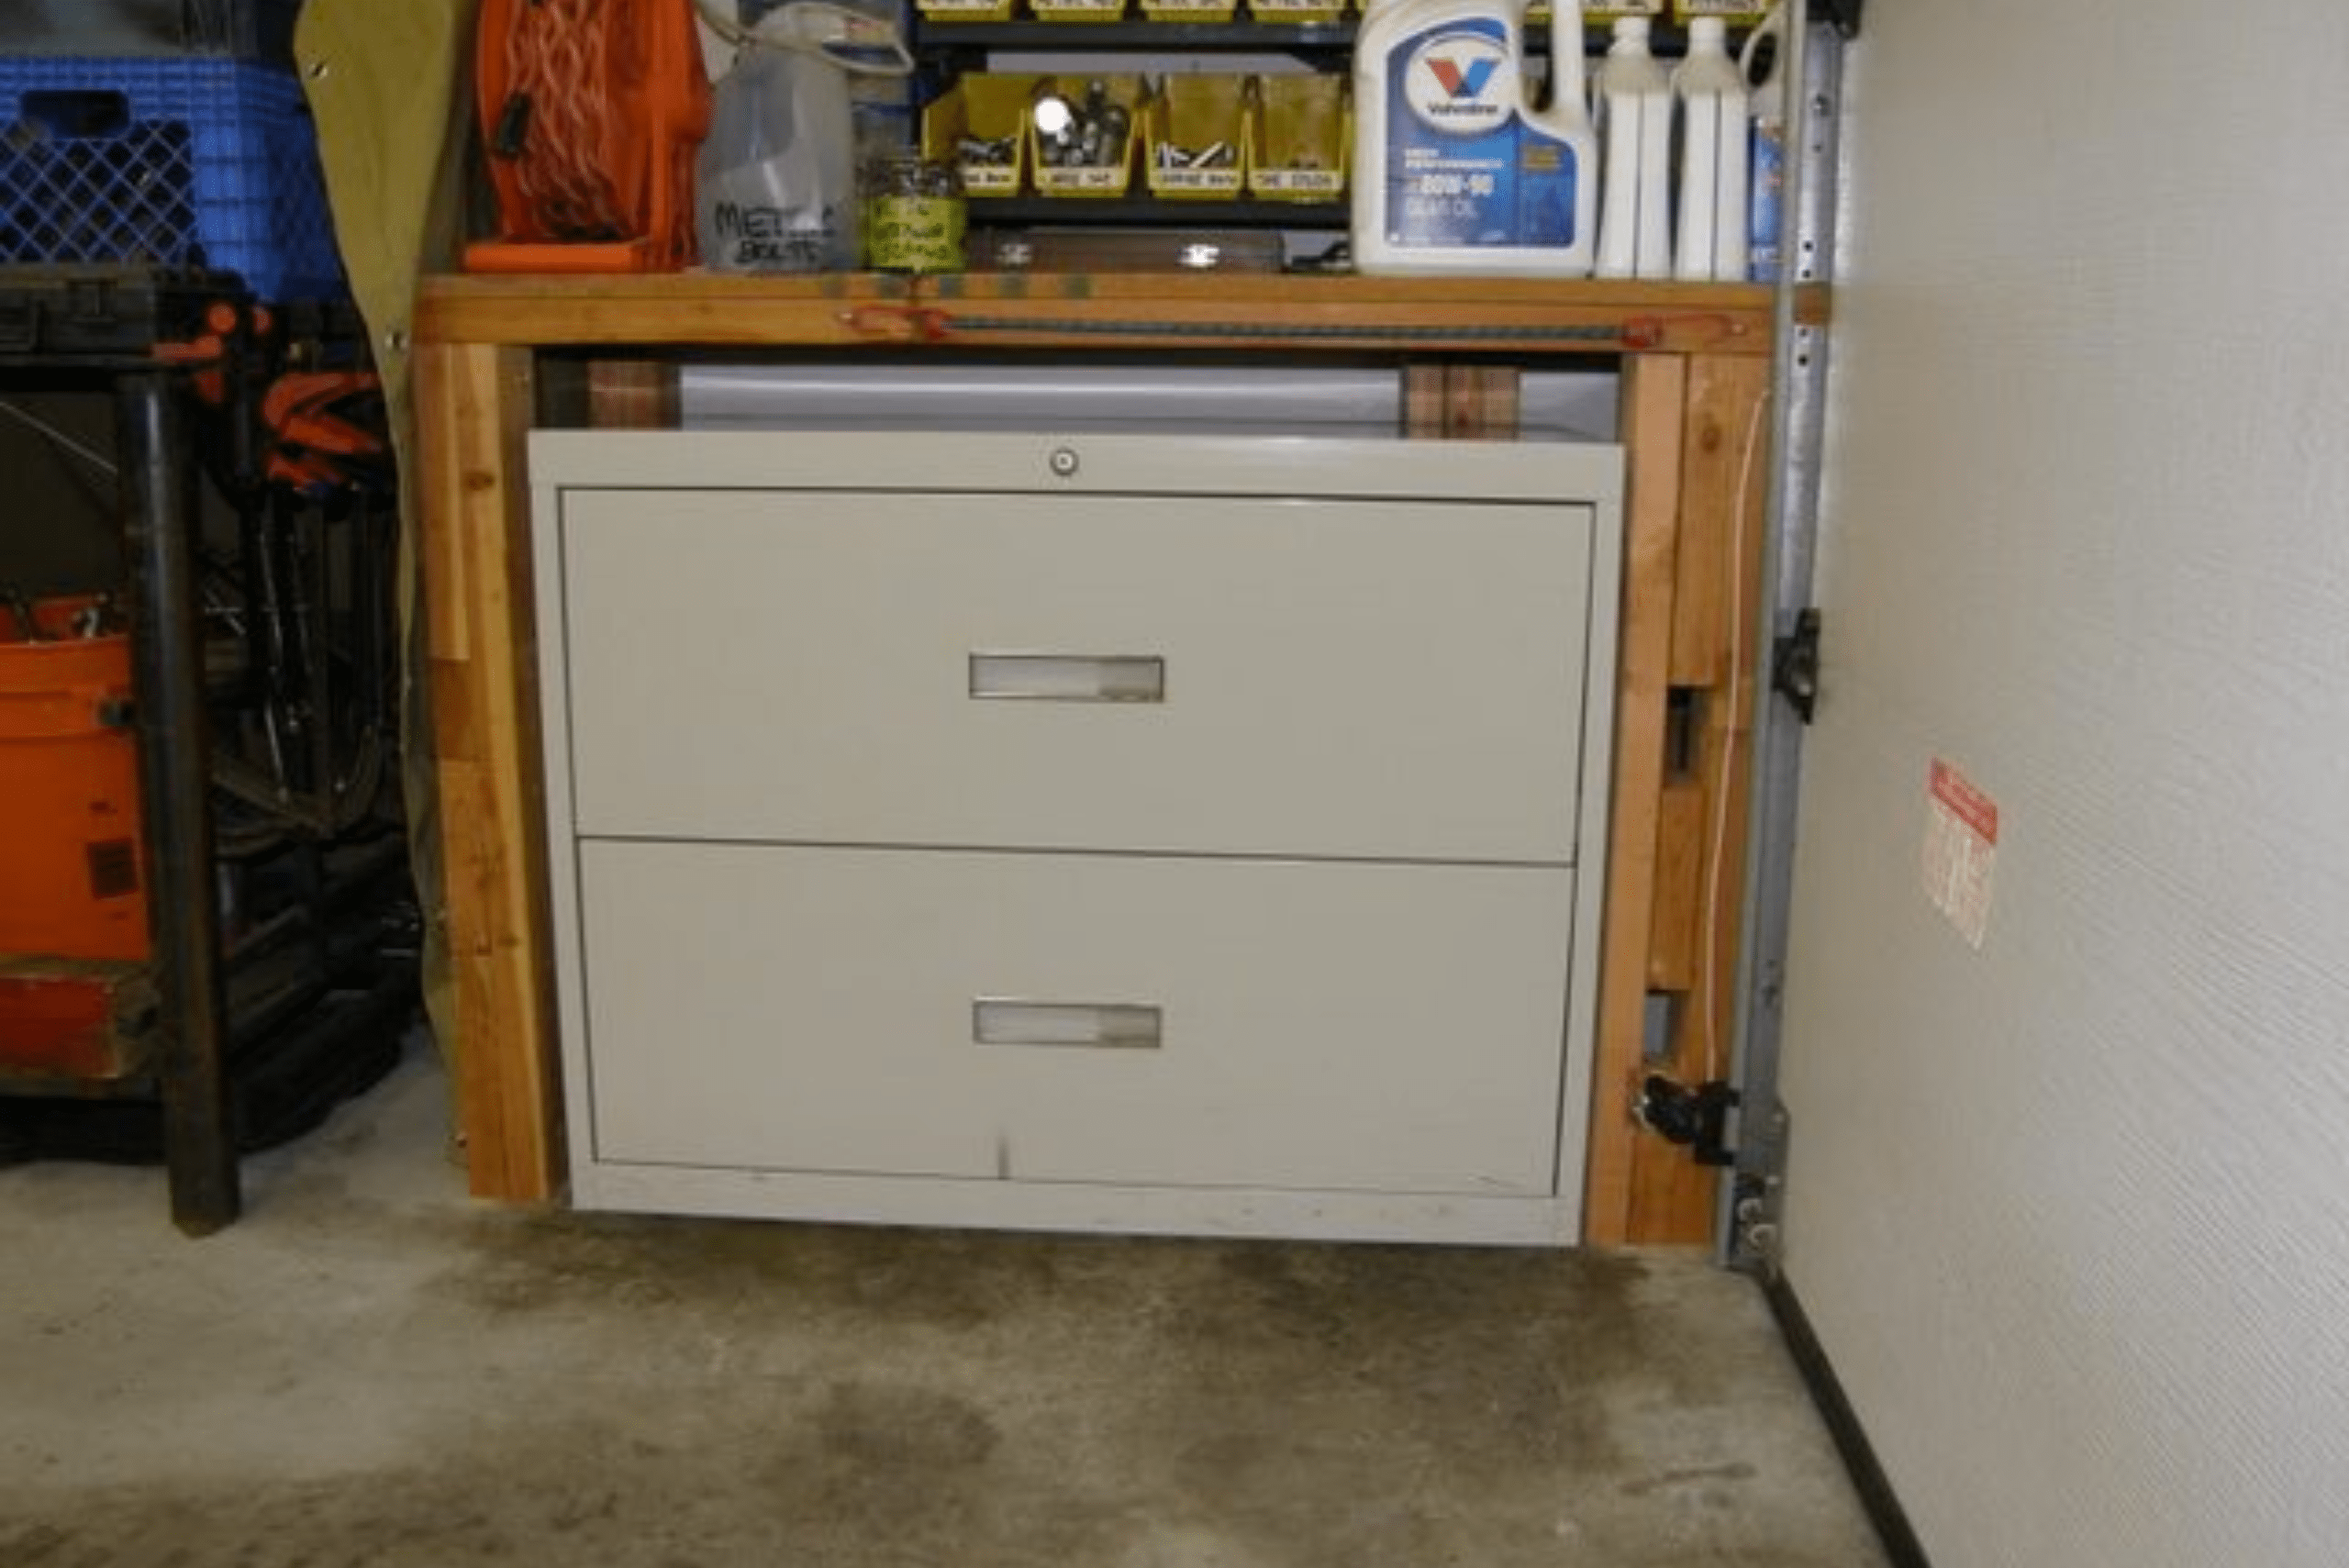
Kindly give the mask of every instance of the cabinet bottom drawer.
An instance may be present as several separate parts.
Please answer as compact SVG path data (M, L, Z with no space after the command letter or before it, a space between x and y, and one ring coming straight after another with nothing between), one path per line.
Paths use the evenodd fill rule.
M708 1173L798 1173L812 1178L907 1177L964 1193L941 1223L970 1222L971 1184L1033 1190L1040 1183L1539 1199L1556 1193L1574 875L1571 870L843 849L592 840L578 845L583 1007L565 1029L569 1063L588 1111L573 1154L585 1202L626 1168L634 1207L666 1166L685 1191L715 1192Z

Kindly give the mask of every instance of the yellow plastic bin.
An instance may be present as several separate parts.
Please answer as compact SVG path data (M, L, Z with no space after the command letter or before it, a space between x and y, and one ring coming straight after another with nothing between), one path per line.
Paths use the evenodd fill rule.
M1346 0L1247 0L1248 12L1254 21L1272 26L1302 26L1330 24L1342 20L1350 9Z
M1341 76L1312 74L1261 77L1250 117L1247 185L1250 194L1261 199L1304 202L1334 202L1346 193L1352 139L1349 83Z
M1026 165L1028 106L1042 76L1030 73L970 73L926 108L922 117L922 150L927 160L956 165L966 196L995 197L1017 195L1023 188Z
M1187 74L1169 76L1145 106L1145 183L1152 195L1170 199L1232 199L1242 194L1246 172L1247 109L1254 78L1238 74Z
M1122 197L1131 190L1138 150L1144 138L1144 83L1137 74L1052 77L1039 85L1030 100L1028 122L1028 156L1033 188L1043 196L1094 199ZM1104 145L1099 159L1074 162L1063 161L1052 147L1053 139L1038 123L1038 115L1055 98L1076 110L1080 122L1090 115L1120 117L1125 131Z
M1141 0L1141 7L1144 15L1152 21L1174 23L1216 24L1229 22L1234 17L1238 0Z
M1125 0L1030 0L1030 14L1038 21L1060 23L1114 23L1124 19L1126 12Z
M918 12L925 21L942 23L998 23L1010 20L1015 9L1015 0L918 0Z

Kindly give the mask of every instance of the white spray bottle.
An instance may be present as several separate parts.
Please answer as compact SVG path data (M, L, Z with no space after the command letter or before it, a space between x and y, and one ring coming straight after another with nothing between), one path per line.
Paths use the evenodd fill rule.
M1681 119L1681 158L1674 276L1684 281L1745 281L1748 270L1748 143L1751 128L1743 78L1727 52L1725 23L1720 17L1701 16L1689 19L1689 50L1672 78Z
M1669 278L1674 268L1670 239L1670 172L1673 99L1670 77L1649 50L1650 21L1643 16L1616 19L1611 48L1597 73L1594 95L1603 171L1596 273L1602 278Z

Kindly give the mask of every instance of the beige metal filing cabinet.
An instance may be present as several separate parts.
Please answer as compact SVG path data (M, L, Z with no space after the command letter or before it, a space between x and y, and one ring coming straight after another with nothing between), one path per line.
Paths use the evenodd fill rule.
M1224 438L599 433L532 437L552 889L574 1200L589 1207L937 1224L1497 1242L1570 1241L1579 1213L1598 952L1619 569L1620 453L1613 447Z

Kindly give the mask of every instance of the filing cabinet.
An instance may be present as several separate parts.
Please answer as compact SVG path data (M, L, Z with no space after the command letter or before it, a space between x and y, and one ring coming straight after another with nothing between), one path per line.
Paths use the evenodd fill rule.
M540 432L532 455L550 852L573 1197L582 1207L878 1222L1550 1244L1575 1239L1589 1082L1619 587L1620 454L1613 447L1231 437Z

